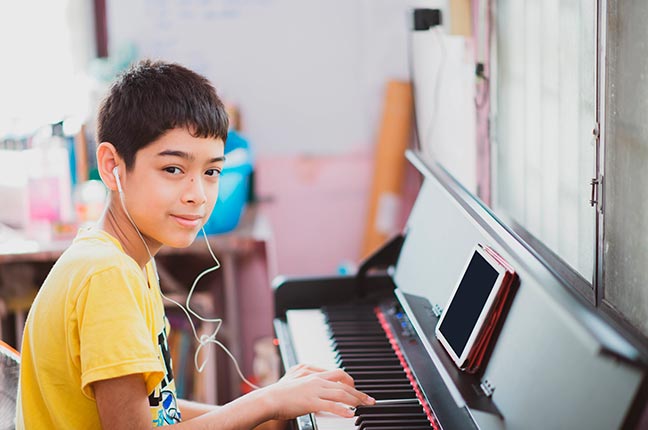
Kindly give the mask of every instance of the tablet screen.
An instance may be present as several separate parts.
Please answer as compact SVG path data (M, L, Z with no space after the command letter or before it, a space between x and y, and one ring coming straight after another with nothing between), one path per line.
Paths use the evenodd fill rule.
M457 356L461 357L475 326L492 290L496 284L499 274L497 270L482 256L480 252L475 251L451 301L447 307L443 320L438 328Z

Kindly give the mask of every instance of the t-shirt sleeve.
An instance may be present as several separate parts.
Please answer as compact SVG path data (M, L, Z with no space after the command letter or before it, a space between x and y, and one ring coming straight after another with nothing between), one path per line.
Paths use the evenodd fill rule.
M148 394L163 379L164 373L154 333L147 323L147 313L152 312L149 302L145 299L148 287L141 284L142 281L124 271L114 268L94 274L76 302L77 321L80 347L81 383L84 394L94 400L94 393L90 386L93 382L132 374L141 373L145 380Z

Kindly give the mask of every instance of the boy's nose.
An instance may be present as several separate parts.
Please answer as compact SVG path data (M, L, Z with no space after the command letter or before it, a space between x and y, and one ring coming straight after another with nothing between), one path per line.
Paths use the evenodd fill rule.
M202 180L191 177L188 184L187 188L185 191L184 199L187 203L202 204L207 201L206 189L204 184Z

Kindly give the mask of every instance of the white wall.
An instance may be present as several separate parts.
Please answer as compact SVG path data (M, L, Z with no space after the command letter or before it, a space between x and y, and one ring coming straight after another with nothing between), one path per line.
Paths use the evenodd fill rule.
M242 112L245 132L259 154L288 155L298 153L313 155L344 153L355 147L374 143L381 111L384 86L388 79L409 79L407 30L411 27L411 11L412 6L436 7L447 2L435 0L149 0L108 1L109 52L113 53L130 42L136 46L139 56L180 62L206 75L225 98L239 105Z

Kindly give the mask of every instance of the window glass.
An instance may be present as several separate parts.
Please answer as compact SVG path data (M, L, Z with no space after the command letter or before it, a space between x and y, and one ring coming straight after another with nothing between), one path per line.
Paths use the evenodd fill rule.
M493 206L496 212L504 214L545 245L588 281L592 281L595 256L595 212L589 205L591 180L595 175L595 145L592 132L596 123L595 100L595 17L596 3L588 0L547 0L542 2L527 0L497 0L494 60L496 66L493 111Z

